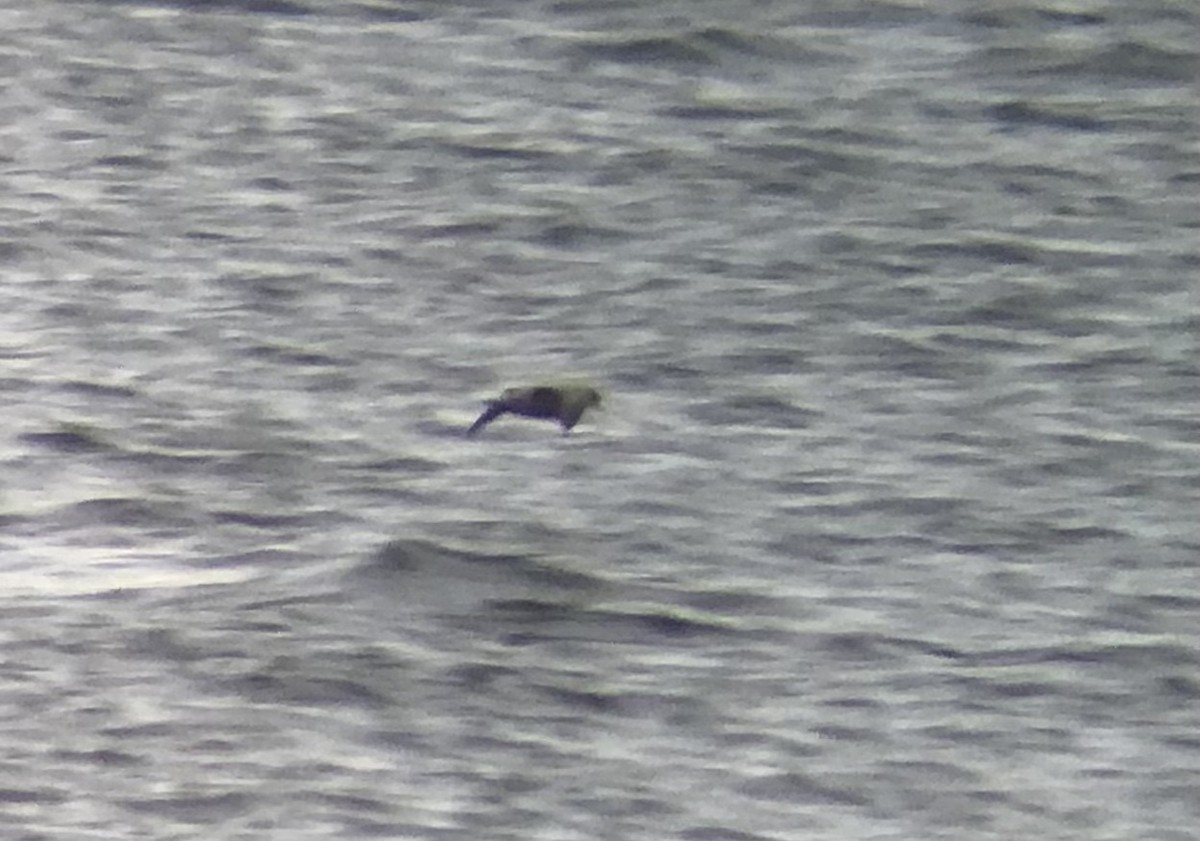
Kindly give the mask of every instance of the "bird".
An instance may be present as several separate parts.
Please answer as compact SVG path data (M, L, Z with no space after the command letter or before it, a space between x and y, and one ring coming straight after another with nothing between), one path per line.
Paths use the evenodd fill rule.
M487 401L486 409L468 430L467 435L473 436L498 417L507 413L538 419L556 420L562 427L564 434L572 430L586 409L601 404L601 395L596 389L586 384L567 383L563 384L544 384L505 389L498 398Z

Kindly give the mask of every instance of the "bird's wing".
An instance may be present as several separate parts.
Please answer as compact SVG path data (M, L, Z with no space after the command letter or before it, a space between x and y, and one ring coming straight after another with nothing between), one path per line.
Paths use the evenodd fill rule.
M489 401L487 407L481 416L472 424L467 433L469 435L474 435L497 417L509 410L506 404L500 401Z

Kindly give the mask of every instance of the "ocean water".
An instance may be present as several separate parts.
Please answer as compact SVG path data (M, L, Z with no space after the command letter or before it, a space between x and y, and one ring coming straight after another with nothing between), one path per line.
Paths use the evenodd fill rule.
M818 839L1190 839L1200 837L1200 363L1195 342L1200 323L1200 11L1176 2L628 2L624 0L47 2L0 7L0 398L0 834L11 839L683 839L687 841ZM473 439L463 434L486 400L506 386L567 376L595 381L607 399L568 436L548 424L504 417Z

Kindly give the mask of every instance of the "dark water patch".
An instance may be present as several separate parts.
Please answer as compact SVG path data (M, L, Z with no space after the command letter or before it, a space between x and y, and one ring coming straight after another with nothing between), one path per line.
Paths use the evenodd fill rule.
M215 282L218 286L238 295L253 309L272 311L285 305L289 306L299 303L318 283L317 276L309 272L295 273L265 273L245 275L226 274L217 278Z
M1026 30L1032 27L1040 29L1046 25L1065 27L1088 27L1106 24L1109 19L1105 13L1068 9L1060 9L1032 4L1013 3L1000 6L989 6L969 9L959 14L958 19L967 24L989 29L1011 29Z
M500 232L503 227L503 223L497 220L492 221L476 220L474 221L450 222L435 224L429 224L405 226L403 230L405 235L424 240L435 240L484 239ZM376 252L371 252L375 257L380 255Z
M445 383L455 383L464 389L495 388L496 384L488 368L473 361L468 363L458 363L443 359L428 358L420 361L421 370L425 379L418 381L407 379L396 379L394 370L389 371L389 377L383 378L378 386L380 393L394 395L424 395L429 393L429 384L438 384L440 392Z
M984 778L974 770L963 766L930 760L906 759L885 759L880 763L881 771L912 779L919 779L924 783L928 782L939 788L945 786L965 786L976 787L985 782Z
M284 528L300 528L313 525L313 514L309 512L293 514L270 513L225 509L212 511L211 516L215 522L249 527L257 529L263 529L274 530Z
M342 599L337 593L329 591L316 593L306 592L295 595L286 595L273 598L247 600L239 604L237 609L244 613L253 613L261 611L272 611L319 605L325 605L338 604Z
M67 391L77 393L90 398L95 397L117 399L130 399L140 395L137 389L127 386L79 380L69 380L60 386Z
M328 394L347 393L356 393L361 385L358 379L349 371L334 370L320 372L309 378L305 384L305 389L311 392Z
M282 619L256 618L247 618L223 624L224 629L240 634L271 634L286 635L294 630L294 622ZM237 650L231 650L225 653L226 657L236 658L241 656Z
M1143 640L1105 644L1084 641L1077 644L1036 647L1015 647L973 652L964 656L964 665L982 666L994 668L1039 665L1063 666L1082 665L1120 665L1140 670L1154 671L1165 666L1193 668L1200 664L1200 653L1181 642L1166 641L1155 637L1149 637Z
M456 685L470 692L491 691L499 682L521 677L522 672L515 667L503 666L492 663L471 663L453 667L447 673L447 677Z
M589 19L597 13L605 13L609 14L635 12L642 8L640 0L555 0L546 6L549 11L566 16L579 16Z
M992 78L1002 77L1032 79L1042 79L1052 76L1060 81L1069 80L1079 83L1113 86L1180 86L1193 82L1200 64L1200 56L1193 52L1178 51L1135 40L1114 41L1089 49L1072 50L1042 45L995 46L984 49L973 59L970 71L974 74L985 73Z
M697 360L709 365L710 369L735 374L789 374L811 369L810 357L809 353L798 348L784 346L776 347L760 347L756 348L751 346L728 353L711 360L705 359ZM778 325L760 325L756 328L744 327L740 328L747 335L747 339L756 334L787 332L795 332L795 328Z
M1105 482L1104 493L1114 493L1121 486L1120 477L1112 474L1117 470L1144 471L1148 465L1160 462L1159 453L1145 442L1109 442L1098 436L1068 433L1050 436L1048 440L1061 446L1058 452L1049 457L1033 457L1022 466L1002 466L995 473L1014 488L1027 488L1048 482L1059 482L1074 478ZM1031 529L1040 530L1039 524L1051 522L1039 517L1020 521L1027 534ZM1076 522L1087 515L1078 509L1062 514L1065 520ZM1175 482L1163 482L1160 478L1159 487L1168 487Z
M254 800L250 795L234 792L203 795L180 794L170 797L135 799L126 800L121 803L128 811L182 823L212 826L230 820L252 808Z
M1162 744L1169 746L1176 746L1181 748L1190 752L1200 750L1200 734L1192 733L1180 733L1162 737Z
M730 589L696 592L685 592L681 598L687 606L704 614L732 617L762 616L767 617L789 616L795 608L786 600L757 593L739 591Z
M848 57L842 52L816 48L811 39L792 38L785 34L786 30L769 31L760 28L752 30L727 26L715 26L697 30L689 36L689 40L699 45L709 47L725 56L748 57L786 63L794 63L815 67L849 63Z
M112 452L117 449L100 430L85 424L72 424L68 423L53 431L25 433L18 437L22 442L68 454L79 454Z
M681 830L678 836L684 841L776 841L774 836L761 835L734 829L724 826L706 825L688 827Z
M758 143L750 146L731 145L728 151L756 164L758 171L767 162L786 165L788 174L795 177L816 178L832 173L861 175L876 169L880 166L876 156L853 153L828 143L823 144L804 142L787 141Z
M0 391L12 395L32 392L38 390L39 384L29 379L22 377L10 377L0 376ZM21 357L9 355L0 355L0 358L12 359Z
M275 176L260 176L252 178L247 182L247 186L255 190L259 190L269 192L285 192L289 193L294 192L296 188L294 184L283 178Z
M26 529L31 529L36 530L36 525L38 521L36 515L30 516L7 513L0 513L0 531L13 532L20 530L24 533Z
M1156 678L1156 689L1164 696L1174 701L1186 703L1193 703L1200 698L1200 681L1189 675L1167 675ZM1190 740L1191 744L1186 746L1190 749L1200 749L1200 737L1195 737Z
M968 379L987 375L990 370L986 358L967 355L950 348L941 347L927 339L896 335L866 335L857 340L851 356L864 368L882 371L888 371L916 378L938 381Z
M322 451L322 442L280 435L270 442L271 449L242 451L214 460L209 469L212 474L242 479L251 476L290 476L303 462L308 455ZM267 427L257 430L264 438L271 434Z
M1075 195L1087 187L1091 190L1090 195L1104 192L1110 187L1101 174L1092 173L1067 167L1036 163L1004 164L985 163L979 165L979 174L989 176L1004 192L1019 196L1037 196L1049 203L1059 203L1064 195Z
M938 445L935 451L922 453L915 458L915 463L935 467L952 467L961 468L967 466L986 468L995 464L996 453L1007 447L1018 445L1014 440L1003 440L989 433L968 434L948 432L931 434L927 439L932 443Z
M246 348L244 352L250 357L275 362L305 367L339 367L353 364L348 360L342 359L328 353L313 349L306 349L301 347L272 344L255 344Z
M1182 52L1139 41L1120 41L1096 50L1080 60L1061 63L1057 69L1062 74L1074 74L1104 80L1121 80L1137 82L1183 84L1194 83L1200 70L1200 56L1195 52Z
M1037 251L1031 244L1012 241L990 240L949 240L938 242L929 242L909 247L905 251L906 255L915 259L926 261L937 261L960 258L1004 265L1032 265L1039 262Z
M169 168L167 163L149 155L116 155L98 158L93 162L95 166L137 170L147 172L155 172L164 171Z
M815 643L835 662L842 663L850 662L861 663L877 662L894 659L896 646L894 642L878 634L866 632L841 632L822 635Z
M492 600L488 606L495 616L506 619L535 624L551 622L556 623L569 621L579 612L576 606L563 602L531 598Z
M811 194L811 187L809 180L816 173L799 171L789 174L777 174L773 177L760 177L758 173L753 174L750 180L750 189L754 194L768 198L798 198Z
M26 788L0 787L0 803L15 806L30 804L52 806L61 804L71 798L67 793L48 788Z
M977 325L966 323L957 331L943 330L930 334L930 340L934 345L950 349L958 349L989 354L1001 354L1024 351L1028 346L1028 342L1017 332L1004 330L984 331L979 330ZM995 397L996 405L1011 405L1014 398L1012 394L1005 394ZM962 314L947 314L945 321L950 322L958 322ZM1024 392L1027 399L1033 396L1033 392Z
M685 410L686 416L695 421L713 426L742 425L758 426L770 428L795 430L809 428L820 413L796 405L778 396L763 394L742 394L716 401L692 402Z
M143 448L141 449L126 449L119 455L122 461L162 471L168 474L191 474L206 465L216 465L221 457L208 452L198 451L174 450L167 448Z
M843 483L820 478L788 478L770 482L774 492L786 497L824 497L833 496L845 492L846 487Z
M132 655L158 661L177 663L191 663L213 656L213 652L205 647L186 643L181 635L172 629L166 628L154 628L132 633L127 642L127 650Z
M502 625L505 638L513 645L536 645L559 640L596 641L609 644L652 645L706 639L734 633L733 626L721 619L688 612L667 606L623 609L598 607L590 608L571 603L536 599L509 599L489 602L490 618Z
M914 651L920 654L947 660L957 660L966 656L962 650L943 642L936 642L925 639L896 637L888 639L890 643L901 649Z
M510 600L515 604L547 610L556 609L557 600L543 601L543 594L587 594L601 586L601 581L592 576L545 563L538 555L499 551L488 552L418 540L397 539L387 543L369 559L355 569L352 575L364 581L372 582L376 588L394 590L396 598L409 602L423 597L429 607L443 606L448 609L475 608L486 602L493 608Z
M394 810L394 805L381 799L346 793L322 792L314 792L313 797L316 801L333 807L338 811L344 814L357 814L366 813L389 814ZM383 837L397 838L405 836L387 834L395 829L394 825L387 825Z
M645 389L649 388L660 389L666 386L705 382L712 373L704 367L680 361L647 359L638 368L621 370L610 376L614 385L627 387L633 389Z
M52 753L53 757L68 763L95 766L99 768L118 768L125 769L148 765L151 761L146 757L119 750L107 749L96 749L83 751L67 750L56 751Z
M282 658L266 669L219 682L222 689L257 703L284 704L321 707L377 709L387 708L393 701L388 695L360 680L337 676L329 677L289 670L290 658ZM297 662L295 668L307 668Z
M629 232L578 221L564 221L556 219L550 219L536 225L536 230L524 238L528 241L556 248L576 248L591 244L628 239L630 236Z
M1073 690L1065 684L1047 679L1042 680L1000 675L984 676L960 676L957 681L974 696L983 697L1026 700L1073 694Z
M823 3L804 6L797 16L796 21L808 26L851 30L852 34L858 30L876 28L887 29L931 22L931 12L924 5L895 3L888 0L860 0L850 3Z
M84 501L56 510L53 515L55 524L60 528L83 529L98 526L119 526L142 529L155 528L179 528L193 525L196 521L178 506L163 502L125 497L112 497Z
M968 502L960 498L940 496L883 496L861 501L856 506L859 510L910 517L924 517L943 516L957 512L970 507Z
M202 243L221 243L232 244L249 242L250 238L242 234L219 230L194 228L184 232L182 237Z
M305 128L296 132L297 136L310 138L319 145L324 155L329 174L340 174L351 176L344 179L332 178L324 183L342 184L353 190L352 179L354 175L376 175L381 171L378 164L366 162L364 158L356 155L351 160L347 154L382 148L390 137L378 121L366 119L358 115L345 113L323 113L307 118Z
M312 14L314 10L306 4L288 0L103 0L103 5L144 7L149 8L174 9L192 12L226 12L300 17Z
M0 263L17 264L21 263L26 255L33 251L24 244L15 240L4 239L0 239Z
M742 794L755 799L782 802L819 805L864 807L870 805L869 799L860 792L841 786L835 786L798 771L757 777L746 780L736 787Z
M486 566L513 566L527 563L529 559L519 555L497 555L456 551L425 542L409 540L393 540L379 549L371 560L370 565L389 572L412 572L456 563L479 564Z
M179 734L181 728L176 723L156 721L151 723L109 726L100 728L99 734L114 741L126 744L138 744L171 737Z
M1185 593L1150 593L1138 597L1139 601L1156 608L1180 611L1200 611L1200 594L1192 595ZM1187 547L1194 552L1200 551L1197 547Z
M985 302L966 309L961 315L962 323L1022 329L1050 330L1065 337L1074 337L1093 334L1099 328L1095 320L1077 316L1078 308L1088 303L1093 297L1086 293L1071 291L1056 292L1032 289L1002 293Z
M626 512L631 516L636 516L640 519L651 521L660 525L673 522L683 524L689 523L692 516L692 509L685 502L671 502L659 499L644 499L632 496L621 505L621 511Z
M718 620L688 616L668 610L661 612L636 614L631 617L626 614L616 614L623 619L632 619L637 625L665 638L677 639L728 633L730 628L727 624Z
M1128 347L1072 353L1069 358L1031 364L1022 366L1021 370L1046 381L1067 380L1082 383L1097 382L1108 384L1113 382L1113 378L1125 375L1136 377L1159 363L1151 348ZM1093 333L1103 335L1105 331L1103 323L1093 321Z
M593 186L615 188L636 185L648 179L659 179L670 173L689 173L696 162L689 158L682 149L667 149L657 148L648 150L626 151L614 151L600 163L600 167L590 180ZM631 204L630 209L636 209L637 205Z
M629 837L635 832L634 828L643 826L650 820L676 816L684 811L669 804L666 799L644 796L603 794L574 797L567 801L570 807L588 814L611 816L622 825L629 828L624 837Z
M562 687L543 687L541 693L554 702L566 706L575 711L587 714L622 714L625 707L621 693L577 689Z
M404 2L404 0L390 0L384 3L374 2L358 2L347 5L354 13L370 21L391 24L416 22L439 16L441 8L439 4L428 4ZM327 10L329 6L322 6L322 11Z
M1062 545L1079 547L1089 543L1112 544L1129 540L1131 536L1128 532L1115 528L1090 522L1085 522L1066 513L1062 520L1030 518L1014 525L1014 532L1018 532L1027 541L1044 546L1055 546ZM1060 476L1067 475L1067 470L1062 469L1055 471ZM1086 470L1079 471L1079 475L1090 475L1091 471Z
M481 138L472 142L446 143L441 144L442 148L448 152L467 159L543 162L557 158L557 153L548 149L542 149L531 146L517 139L507 139L497 138L488 143Z
M122 243L116 241L131 239L141 236L138 232L130 230L96 224L82 224L77 227L72 227L67 229L73 237L71 242L78 247L97 254L112 253L115 257Z
M573 44L570 50L571 55L578 60L638 65L688 67L716 65L719 59L717 48L701 39L687 33L683 34L581 41Z
M409 475L429 475L442 472L447 469L448 464L412 456L397 456L367 463L360 465L361 469L372 472Z
M384 502L390 505L399 505L414 509L430 505L430 496L426 486L413 486L381 485L377 483L367 483L363 486L334 492L334 498L351 500L355 506L373 501Z
M988 113L991 118L1002 124L1010 126L1034 126L1081 131L1099 131L1111 128L1110 124L1084 109L1033 103L1020 100L1012 100L989 108Z
M991 728L981 722L974 725L962 726L943 724L932 725L920 729L921 734L932 741L971 746L976 749L999 749L1005 746L1009 735L1009 731Z
M699 122L738 121L749 121L766 119L777 117L792 116L790 112L768 107L755 107L738 103L698 103L687 105L670 105L659 110L659 115L665 117Z

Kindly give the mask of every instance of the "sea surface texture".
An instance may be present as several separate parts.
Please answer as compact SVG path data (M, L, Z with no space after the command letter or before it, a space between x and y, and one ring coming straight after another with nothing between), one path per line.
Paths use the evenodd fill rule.
M162 0L155 2L8 1L0 7L0 838L18 841L408 839L483 841L1185 840L1200 835L1200 3L1165 0L662 0ZM463 432L502 388L566 376L595 382L606 400L568 435L547 422L503 417L472 439Z

